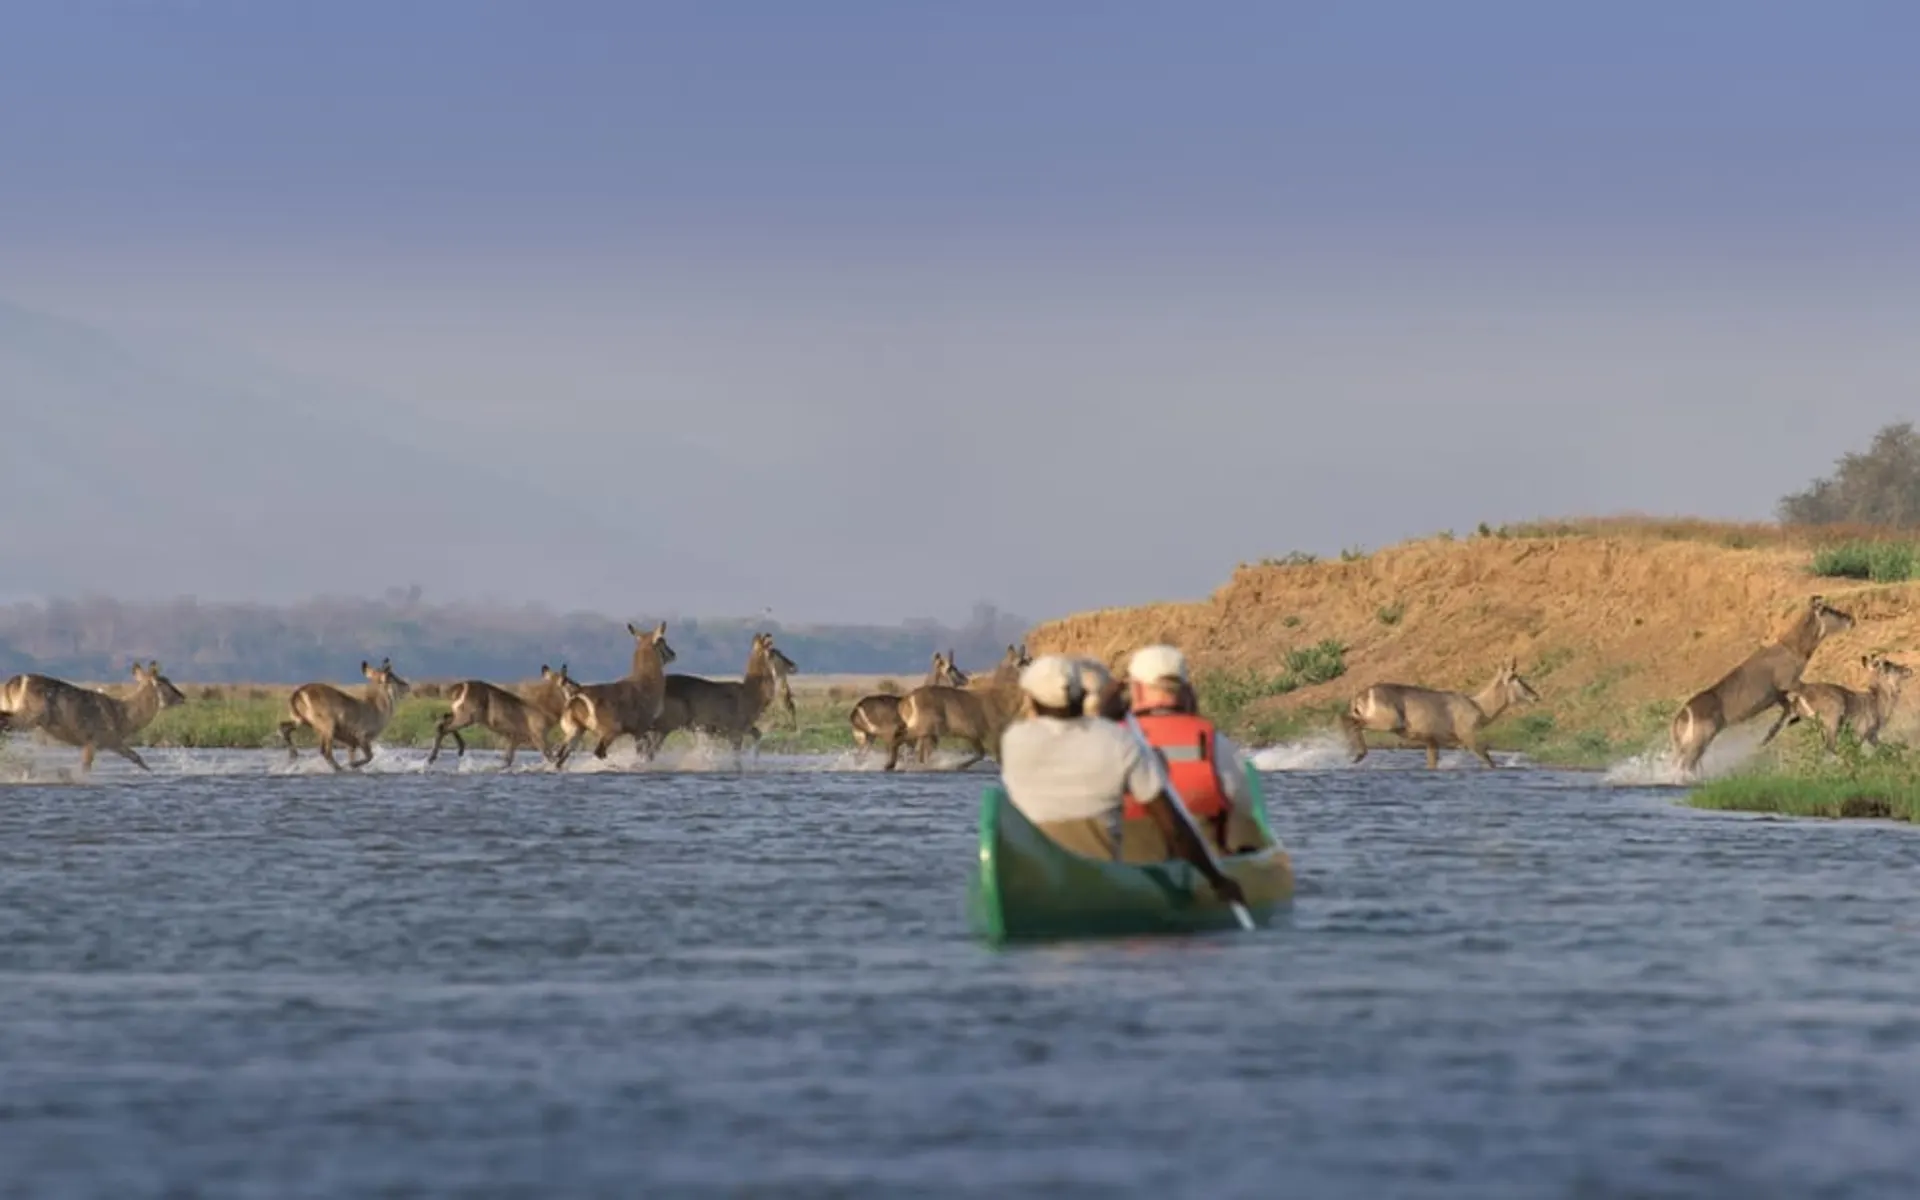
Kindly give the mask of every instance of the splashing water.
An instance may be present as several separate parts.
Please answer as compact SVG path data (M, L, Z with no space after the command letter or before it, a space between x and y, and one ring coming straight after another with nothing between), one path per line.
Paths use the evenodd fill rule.
M1341 734L1325 733L1296 741L1276 744L1253 751L1249 757L1257 769L1263 771L1318 771L1352 767L1357 770L1407 770L1407 754L1415 755L1419 768L1424 770L1424 750L1390 746L1374 746L1365 760L1358 764L1351 763L1352 750ZM1437 766L1440 770L1486 769L1477 756L1463 749L1446 749L1439 754ZM1493 757L1499 768L1532 766L1532 760L1520 752L1494 752Z
M691 744L666 747L649 762L628 739L612 747L606 760L593 757L590 743L569 758L563 774L722 773L862 773L882 771L885 752L779 753L748 750L738 754L722 741L701 738ZM324 778L336 774L314 747L301 746L298 757L289 761L282 746L252 749L138 748L153 775L175 777L271 776ZM90 775L79 772L79 750L56 743L41 744L18 738L0 745L0 785L45 785L134 784L148 775L116 755L101 753ZM448 747L437 763L427 765L427 748L376 746L373 761L360 769L338 772L343 776L490 775L504 773L504 751L474 748L457 758ZM939 749L924 768L904 753L897 773L951 772L970 755L961 749ZM537 752L522 748L509 772L515 776L551 773L555 768ZM973 765L965 774L986 777L998 772L989 758ZM336 746L336 756L344 767L353 752Z
M1773 716L1770 710L1765 720L1756 719L1722 732L1709 746L1693 776L1682 773L1664 733L1641 751L1612 765L1602 776L1604 783L1622 786L1688 786L1729 774L1755 755Z
M1322 770L1347 765L1353 753L1340 734L1329 732L1292 742L1280 743L1255 750L1249 756L1257 770L1267 771Z

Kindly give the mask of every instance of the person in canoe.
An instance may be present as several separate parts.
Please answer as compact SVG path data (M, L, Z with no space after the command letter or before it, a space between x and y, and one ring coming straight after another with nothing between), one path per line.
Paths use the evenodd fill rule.
M1093 658L1077 657L1070 660L1078 675L1083 695L1083 714L1090 718L1099 718L1123 723L1130 709L1126 684L1114 678L1104 664Z
M1208 831L1219 852L1235 853L1258 849L1265 841L1249 816L1250 803L1244 755L1236 743L1200 714L1184 654L1174 646L1156 643L1134 652L1127 667L1131 711L1150 744L1159 752L1170 781L1196 822ZM1161 861L1169 855L1157 822L1147 820L1147 811L1128 796L1122 828L1122 859L1129 862Z
M1066 850L1090 857L1111 860L1117 858L1121 812L1128 796L1142 797L1136 806L1158 830L1162 844L1195 866L1225 901L1244 902L1240 886L1220 870L1203 844L1172 810L1167 798L1168 776L1152 752L1125 727L1097 716L1089 717L1081 664L1063 655L1045 655L1035 659L1018 677L1028 713L1009 727L1001 740L1000 771L1008 800L1041 831Z

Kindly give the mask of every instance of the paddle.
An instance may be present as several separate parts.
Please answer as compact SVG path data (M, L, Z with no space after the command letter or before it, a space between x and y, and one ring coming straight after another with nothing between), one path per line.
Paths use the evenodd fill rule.
M1169 778L1166 787L1167 799L1177 820L1183 823L1215 869L1223 871L1206 838L1197 823L1193 818ZM1150 754L1156 752L1130 710L1125 717L1124 724L1127 729ZM1230 901L1229 906L1241 928L1246 931L1254 931L1255 924L1246 906L1238 901Z

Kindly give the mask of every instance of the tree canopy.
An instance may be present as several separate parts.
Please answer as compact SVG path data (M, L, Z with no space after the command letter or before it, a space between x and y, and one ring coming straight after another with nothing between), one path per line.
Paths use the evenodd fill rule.
M1904 527L1920 526L1920 436L1909 421L1883 426L1866 450L1842 455L1832 475L1814 480L1805 490L1782 497L1777 512L1783 523L1805 525L1858 524Z

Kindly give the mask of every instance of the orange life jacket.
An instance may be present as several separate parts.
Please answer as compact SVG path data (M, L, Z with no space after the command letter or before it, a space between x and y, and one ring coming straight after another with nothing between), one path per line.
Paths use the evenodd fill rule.
M1220 783L1215 762L1216 726L1201 716L1182 713L1151 711L1134 715L1149 743L1161 752L1171 784L1195 820L1223 823L1231 806ZM1131 794L1124 799L1123 818L1142 818L1147 814Z

